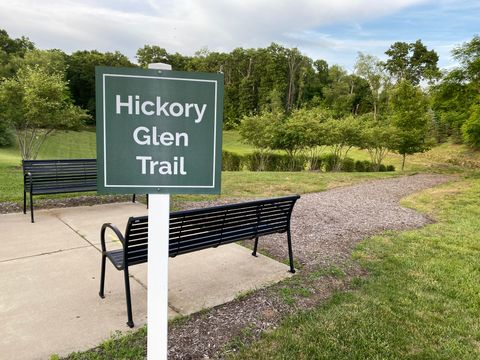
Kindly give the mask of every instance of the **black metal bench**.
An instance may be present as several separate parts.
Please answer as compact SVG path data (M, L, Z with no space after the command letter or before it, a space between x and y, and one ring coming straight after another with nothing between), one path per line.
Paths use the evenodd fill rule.
M228 205L174 212L170 213L169 248L169 256L173 257L183 254L242 240L255 239L254 247L252 255L256 256L259 236L277 233L287 233L287 237L290 272L295 273L293 259L290 226L291 214L295 203L300 196L293 196L246 202ZM106 258L110 260L116 269L124 271L124 276L128 319L127 326L134 327L132 312L129 278L129 266L147 262L148 224L148 216L129 218L124 235L112 224L106 223L102 226L100 235L102 251L100 287L99 295L104 299L104 291ZM107 250L105 240L105 232L109 228L114 232L122 244L122 249Z
M33 195L57 194L64 193L97 191L97 172L96 159L63 159L61 160L22 160L24 183L24 193L23 210L26 215L26 194L28 191L30 200L31 222L34 223L33 200ZM135 202L135 195L133 195L133 202Z

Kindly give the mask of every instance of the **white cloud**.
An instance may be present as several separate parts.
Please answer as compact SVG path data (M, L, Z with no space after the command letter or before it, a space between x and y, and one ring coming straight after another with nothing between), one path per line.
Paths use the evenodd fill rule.
M372 0L368 1L350 0L308 0L286 1L252 0L206 0L200 1L188 0L168 1L152 0L140 3L132 0L110 1L71 1L67 0L51 1L18 0L14 1L1 1L0 6L0 27L4 28L14 37L26 35L41 48L59 48L69 52L81 49L97 49L103 51L119 50L133 59L136 50L146 44L157 44L169 50L190 54L205 46L212 50L227 51L239 46L246 47L266 46L273 41L297 47L311 56L323 48L326 53L348 47L352 45L331 37L319 34L314 30L329 24L343 22L356 26L366 20L387 15L426 1L424 0Z

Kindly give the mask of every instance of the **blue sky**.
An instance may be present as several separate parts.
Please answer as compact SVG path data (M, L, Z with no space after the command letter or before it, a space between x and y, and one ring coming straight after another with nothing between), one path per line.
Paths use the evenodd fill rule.
M27 36L41 49L59 48L69 53L76 50L95 49L102 51L119 50L133 60L137 49L146 44L158 45L172 52L176 51L190 55L203 47L213 51L229 51L236 47L263 47L275 42L291 47L298 47L300 51L314 59L325 59L330 64L337 63L352 71L358 51L384 58L384 51L395 41L413 42L420 38L429 49L434 49L440 55L440 67L453 67L454 63L450 56L450 50L480 33L480 1L428 0L300 0L293 1L269 0L151 0L145 1L123 0L78 1L68 0L45 1L25 0L0 2L0 28L4 28L12 37Z

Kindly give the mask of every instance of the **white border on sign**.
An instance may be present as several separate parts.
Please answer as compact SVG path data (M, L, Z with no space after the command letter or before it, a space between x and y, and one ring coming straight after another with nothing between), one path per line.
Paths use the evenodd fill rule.
M147 188L151 187L160 188L215 188L215 176L216 154L216 146L217 108L217 91L218 81L216 80L193 79L185 78L158 77L152 76L132 75L118 74L103 74L103 100L103 142L104 176L104 184L105 188L125 187L130 188ZM215 96L214 117L213 135L214 139L213 144L213 157L212 180L212 185L117 185L108 185L107 182L106 153L106 112L105 89L105 81L107 76L114 77L146 78L153 79L183 81L205 82L210 83L214 83Z

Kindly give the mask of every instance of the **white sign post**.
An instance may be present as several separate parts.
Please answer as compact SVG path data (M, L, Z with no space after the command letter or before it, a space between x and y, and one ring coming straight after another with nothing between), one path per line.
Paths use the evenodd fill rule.
M169 223L170 213L170 194L219 194L221 179L221 151L224 79L222 74L171 71L171 65L160 64L149 64L149 69L101 67L96 67L97 137L97 191L101 194L149 194L148 227L148 293L147 302L148 320L147 355L148 360L167 360L168 296ZM129 326L133 325L129 318Z
M168 272L169 246L169 225L170 203L170 194L149 194L148 225L148 265L147 269L148 275L147 283L148 288L147 303L147 322L148 326L147 337L147 360L167 360L168 340ZM159 63L154 64L149 64L149 69L171 70L171 65Z

